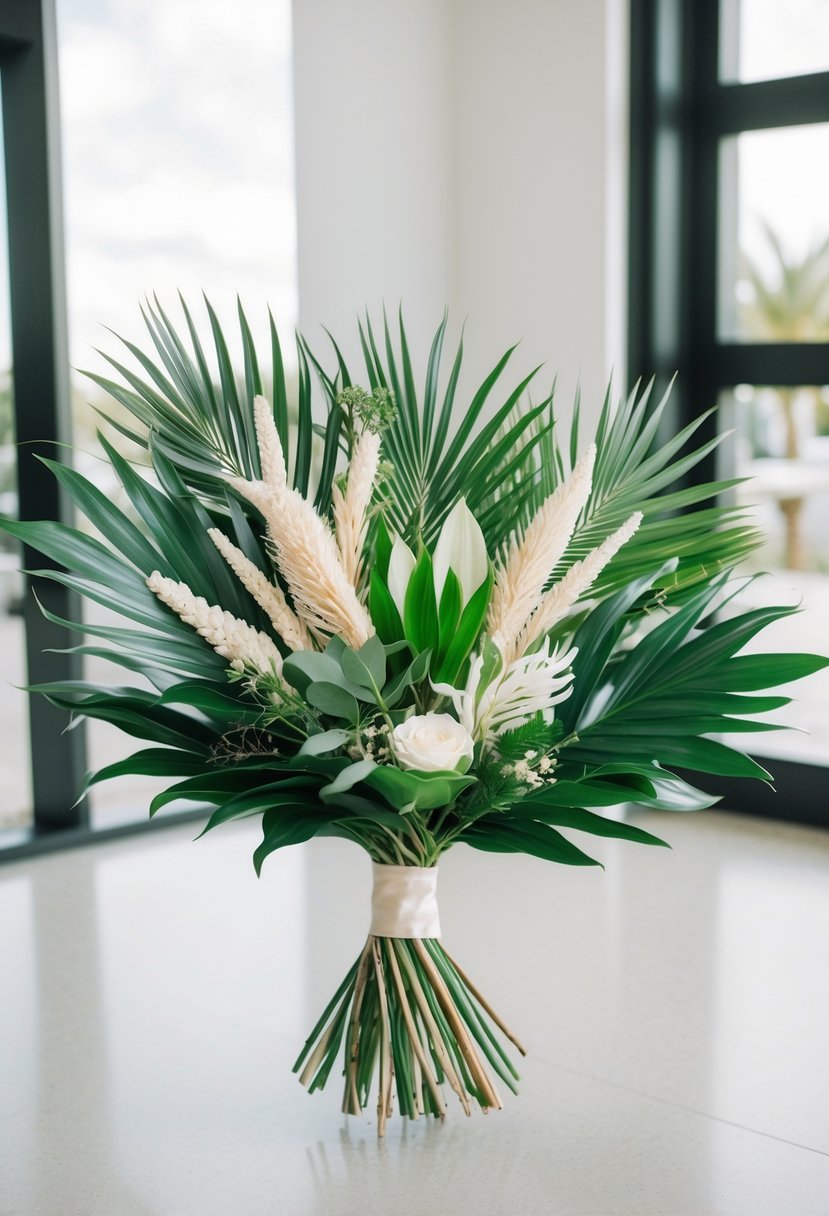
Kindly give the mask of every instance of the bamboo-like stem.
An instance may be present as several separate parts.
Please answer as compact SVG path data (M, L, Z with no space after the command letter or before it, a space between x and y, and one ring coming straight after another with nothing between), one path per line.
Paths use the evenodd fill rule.
M372 950L372 938L369 937L360 957L355 985L353 1004L348 1036L348 1050L346 1072L346 1083L343 1104L343 1113L359 1114L361 1109L357 1084L357 1065L360 1030L360 1013L368 975L368 967Z
M412 1063L413 1075L414 1105L414 1118L416 1119L423 1115L425 1110L423 1087L423 1073L419 1058L417 1053L413 1053ZM417 1033L417 1029L415 1025L415 1033Z
M391 971L398 994L402 1013L411 1042L412 1050L419 1064L433 1097L441 1118L445 1117L445 1104L436 1078L424 1052L410 1008L399 966L393 946L388 947L388 957Z
M381 1028L380 1041L380 1074L377 1112L378 1120L378 1137L384 1136L387 1118L392 1115L392 1088L393 1068L390 1043L391 1031L384 972L380 950L379 938L370 937L378 992Z
M337 1055L342 1051L344 1082L342 1110L358 1116L367 1104L374 1074L378 1072L377 1119L378 1136L382 1137L393 1111L395 1083L400 1114L413 1119L425 1114L445 1118L446 1104L442 1082L446 1082L457 1095L466 1114L471 1115L474 1099L484 1113L502 1106L496 1086L497 1077L515 1092L518 1075L497 1033L501 1031L523 1054L524 1048L437 940L382 938L370 933L362 950L308 1038L294 1069L311 1092L325 1086Z
M472 1078L480 1093L482 1110L491 1107L497 1109L502 1109L502 1103L476 1051L469 1034L461 1018L444 981L420 939L411 939L416 953L429 979L469 1069Z
M421 982L405 948L395 941L400 961L405 971L422 1019L450 1086L458 1096L467 1116L471 1116L471 1106L441 1033L429 1007Z
M336 1018L331 1021L310 1055L302 1071L299 1076L299 1080L302 1085L307 1087L312 1080L318 1068L325 1056L336 1026Z
M469 978L465 972L455 960L444 948L445 957L454 969L465 986L481 1007L509 1041L513 1043L522 1056L527 1056L527 1051L521 1042L493 1009L489 1003Z

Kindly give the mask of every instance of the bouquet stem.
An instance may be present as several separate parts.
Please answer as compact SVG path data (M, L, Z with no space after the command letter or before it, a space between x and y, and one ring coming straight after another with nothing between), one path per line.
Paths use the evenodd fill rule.
M524 1055L526 1050L436 938L403 938L369 935L363 950L312 1030L293 1068L310 1093L324 1087L343 1045L344 1113L358 1115L367 1107L375 1076L378 1072L377 1116L379 1137L384 1134L387 1119L392 1115L395 1091L400 1114L413 1119L426 1115L443 1118L447 1112L443 1084L455 1092L466 1115L471 1115L473 1100L485 1112L502 1106L495 1082L496 1077L515 1093L519 1076L500 1039L498 1031Z

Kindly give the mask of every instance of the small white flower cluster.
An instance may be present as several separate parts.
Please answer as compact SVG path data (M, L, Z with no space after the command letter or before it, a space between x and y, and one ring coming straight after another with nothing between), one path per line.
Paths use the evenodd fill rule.
M226 659L234 670L241 673L250 667L263 672L272 669L279 675L282 665L282 657L274 642L265 634L216 605L211 605L202 597L195 595L187 584L165 577L155 570L146 581L148 588L211 645L220 656Z
M384 760L390 756L390 750L388 744L388 726L384 723L377 725L370 725L362 731L363 743L363 753L367 759Z
M503 766L502 771L506 776L511 776L534 789L555 782L553 774L556 762L547 754L539 756L536 751L528 750L523 758L513 763L509 763Z
M388 744L388 726L383 722L376 724L371 724L363 728L355 742L347 750L348 754L353 760L368 759L382 762L388 760L391 754Z

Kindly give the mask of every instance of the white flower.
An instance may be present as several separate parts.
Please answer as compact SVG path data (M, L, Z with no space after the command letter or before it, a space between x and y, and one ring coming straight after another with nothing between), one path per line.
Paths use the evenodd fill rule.
M444 521L433 556L433 569L435 593L438 605L450 568L460 582L462 607L468 602L487 577L489 565L485 541L480 527L467 505L465 499L461 498Z
M473 740L468 730L450 714L429 712L422 715L415 715L395 727L391 737L392 751L400 767L407 770L426 771L466 770L473 757Z
M497 735L522 725L539 711L548 723L553 720L553 706L570 696L573 674L569 669L577 652L575 647L561 655L557 647L550 653L548 639L542 649L513 661L503 673L496 673L486 687L480 687L484 662L483 655L472 658L466 689L458 690L447 684L433 684L435 691L451 698L460 722L474 739L490 744Z
M390 594L398 610L402 622L404 611L405 597L409 581L416 563L415 557L411 549L400 536L396 536L392 547L387 576L387 583Z

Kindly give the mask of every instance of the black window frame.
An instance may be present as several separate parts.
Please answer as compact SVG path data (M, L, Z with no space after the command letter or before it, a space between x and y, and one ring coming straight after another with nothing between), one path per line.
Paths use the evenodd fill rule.
M631 377L654 374L661 387L677 372L670 425L678 428L718 402L722 392L742 383L793 386L829 383L829 343L767 343L724 341L717 337L719 152L721 138L746 131L782 128L829 121L829 71L757 82L723 82L719 74L720 0L630 0L630 137L628 367ZM722 795L727 809L807 823L829 825L829 766L768 758L775 789L754 781L712 777L705 786ZM695 480L708 480L717 477L713 452L694 471ZM699 433L703 442L717 434L717 416L712 414Z
M2 94L12 340L12 385L17 455L19 518L72 522L72 506L54 478L37 456L63 459L63 444L71 440L70 394L64 259L56 0L4 0L0 8L0 87ZM28 698L32 807L32 827L0 831L0 862L198 819L204 812L189 811L102 828L92 825L87 798L76 802L88 766L84 722L67 731L69 716L39 695ZM61 652L79 639L46 618L37 602L59 619L82 620L82 607L77 594L54 581L26 573L23 603L28 684L82 678L82 657ZM26 571L56 568L56 564L24 546L22 563Z

